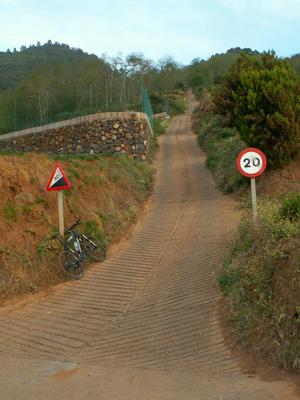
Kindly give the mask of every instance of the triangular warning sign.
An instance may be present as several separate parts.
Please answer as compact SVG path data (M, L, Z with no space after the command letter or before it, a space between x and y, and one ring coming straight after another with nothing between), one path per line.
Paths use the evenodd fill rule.
M47 187L47 191L67 190L71 188L71 184L67 177L66 176L62 168L58 162L53 173L48 183Z

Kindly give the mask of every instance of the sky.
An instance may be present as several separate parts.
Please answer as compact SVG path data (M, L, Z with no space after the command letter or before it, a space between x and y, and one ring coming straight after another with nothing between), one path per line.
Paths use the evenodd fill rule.
M180 63L187 64L196 58L206 59L213 54L223 52L234 47L251 48L255 50L275 50L279 56L286 57L300 52L300 0L151 0L105 0L59 0L0 0L0 50L4 51L39 42L44 43L50 40L68 44L73 47L78 47L87 52L102 55L115 56L119 51L125 54L140 52L156 61L166 55L171 55Z

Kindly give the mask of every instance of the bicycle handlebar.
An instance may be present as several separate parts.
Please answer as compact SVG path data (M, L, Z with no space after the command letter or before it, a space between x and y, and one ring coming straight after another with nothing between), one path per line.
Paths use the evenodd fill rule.
M81 218L79 218L72 226L65 230L65 234L71 231L77 226L81 224Z
M64 234L65 234L71 231L77 226L81 224L81 218L79 218L74 224L67 229L65 230ZM51 236L50 239L57 239L59 235L60 234L55 234Z

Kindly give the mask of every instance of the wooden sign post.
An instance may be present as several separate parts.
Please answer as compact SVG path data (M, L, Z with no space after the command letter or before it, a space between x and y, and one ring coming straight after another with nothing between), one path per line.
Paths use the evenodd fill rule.
M267 161L266 157L262 151L258 149L254 148L247 148L238 155L237 160L237 167L239 171L242 175L246 177L251 178L251 195L252 205L253 221L256 222L257 216L257 204L256 187L256 183L255 178L261 175L265 170L267 166Z
M59 163L57 164L54 171L51 176L47 186L47 191L58 191L58 207L59 229L60 236L64 236L64 202L63 191L66 190L71 189L71 184Z
M59 227L59 232L61 236L64 236L64 208L63 191L58 191L58 209Z

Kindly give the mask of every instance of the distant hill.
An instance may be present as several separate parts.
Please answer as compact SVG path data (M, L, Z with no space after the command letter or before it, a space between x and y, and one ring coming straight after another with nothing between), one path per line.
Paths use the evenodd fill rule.
M230 49L225 53L216 54L212 56L207 60L196 59L192 61L191 65L187 66L187 80L189 85L196 91L206 86L210 86L218 83L223 74L227 71L231 64L233 64L238 58L242 52L250 54L259 54L259 52L252 50L248 48L243 49L238 47Z
M82 51L81 49L71 48L66 44L53 43L50 41L42 45L38 43L27 48L23 45L19 51L16 50L4 52L0 52L0 91L15 88L21 81L29 76L39 67L58 63L63 63L70 66L75 64L76 62L84 60L101 60L95 55L91 55Z
M112 71L110 64L95 55L85 53L81 49L71 48L65 44L53 43L49 41L42 45L38 43L27 48L23 45L19 51L15 50L0 53L0 133L6 132L48 122L59 119L69 118L76 114L85 114L94 111L105 104L105 81Z
M140 53L134 53L124 56L120 54L107 60L92 54L86 53L80 49L72 48L66 44L48 42L42 45L38 43L28 47L22 46L20 50L0 52L0 134L16 130L99 111L141 110L141 89L143 81L150 92L164 93L173 91L178 87L184 87L184 69L171 58L166 57L157 64Z
M216 54L212 56L207 60L197 59L193 60L191 64L186 67L187 71L187 83L193 88L196 93L200 91L204 87L210 86L218 84L224 73L226 73L229 68L238 58L243 53L247 53L251 55L259 55L259 52L248 48L241 48L237 47L228 50L226 53ZM296 73L300 75L300 54L297 54L285 60L295 69Z

